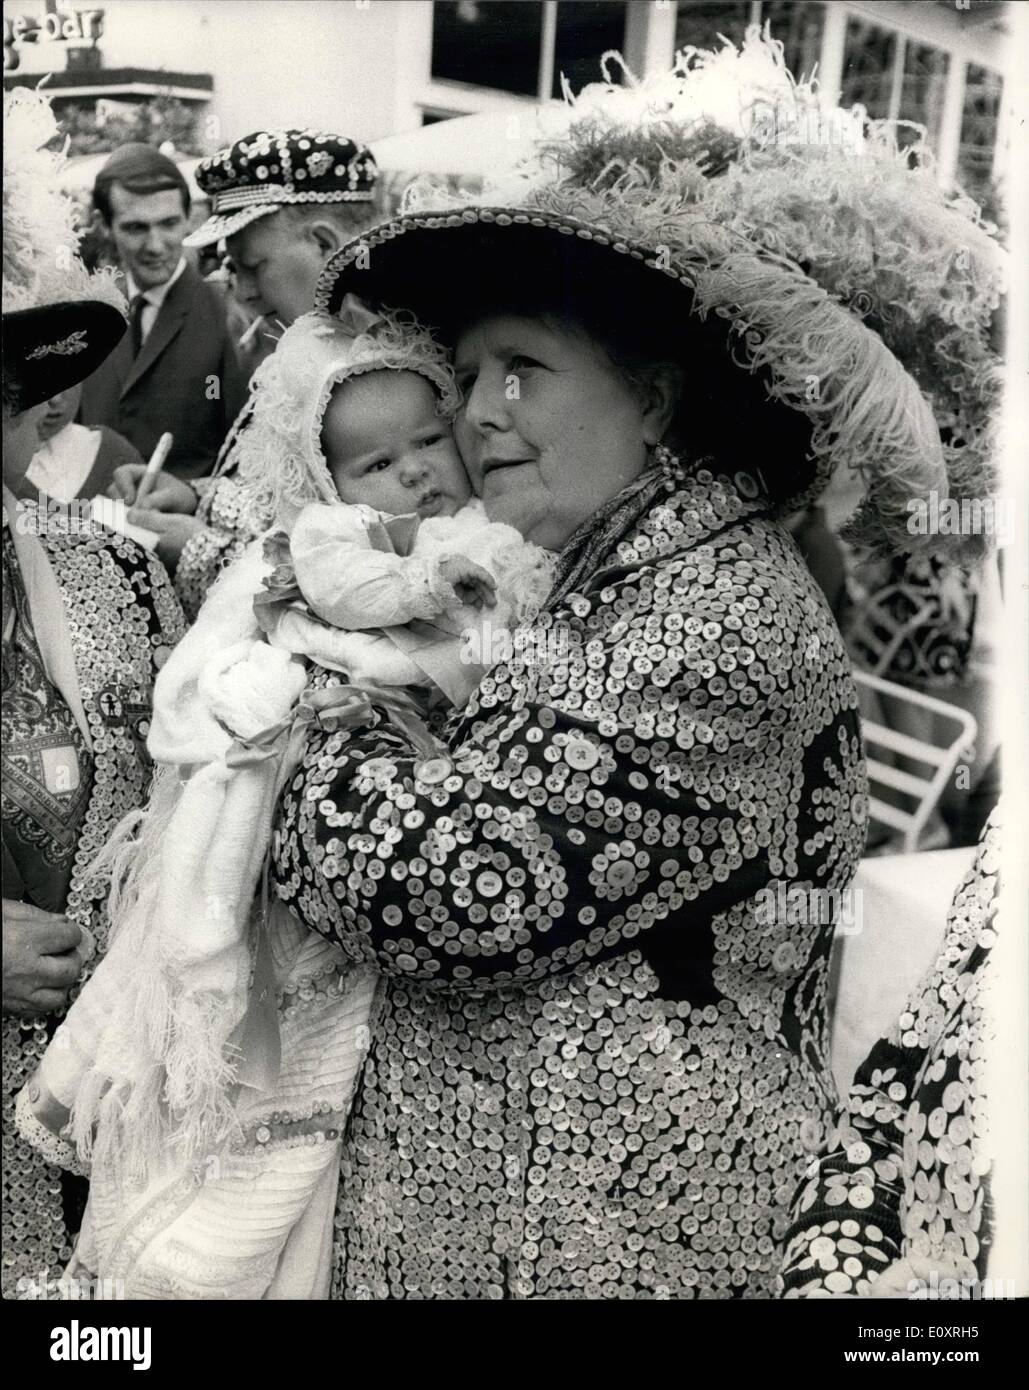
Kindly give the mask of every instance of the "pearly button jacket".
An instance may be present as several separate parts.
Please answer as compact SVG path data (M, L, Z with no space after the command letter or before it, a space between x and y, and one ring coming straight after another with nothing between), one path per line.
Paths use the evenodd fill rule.
M532 641L487 672L465 711L454 711L444 731L452 766L444 780L418 779L416 754L385 720L360 733L317 729L280 806L273 849L275 891L305 923L388 976L344 1147L334 1258L336 1298L663 1298L769 1296L791 1196L810 1158L811 1125L827 1126L836 1100L827 1054L825 998L832 927L823 911L786 922L758 909L782 886L837 892L853 877L865 838L867 793L855 690L840 636L818 588L758 489L702 469L648 507L599 561L590 579L536 617Z
M93 772L71 859L65 914L96 943L97 956L87 963L76 991L96 967L107 943L107 880L90 867L120 821L144 803L153 771L146 747L155 672L184 632L182 614L162 562L127 538L94 525L82 526L76 517L49 511L39 535L63 610L72 649L76 682L89 734ZM56 1015L27 1020L9 1016L3 1021L3 1297L39 1298L49 1270L54 1279L70 1257L75 1226L62 1192L61 1171L21 1139L15 1128L14 1099L38 1067L52 1033ZM7 788L22 780L45 740L38 723L40 707L30 693L12 688L5 632L4 673L4 820L13 812ZM4 511L5 540L34 513ZM53 615L34 613L36 625Z

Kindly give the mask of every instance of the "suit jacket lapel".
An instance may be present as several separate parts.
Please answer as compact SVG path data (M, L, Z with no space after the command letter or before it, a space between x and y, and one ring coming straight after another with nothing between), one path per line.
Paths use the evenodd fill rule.
M180 330L189 310L192 298L191 269L187 266L180 278L172 287L160 308L155 321L138 357L133 361L121 389L122 398L149 369L164 351Z

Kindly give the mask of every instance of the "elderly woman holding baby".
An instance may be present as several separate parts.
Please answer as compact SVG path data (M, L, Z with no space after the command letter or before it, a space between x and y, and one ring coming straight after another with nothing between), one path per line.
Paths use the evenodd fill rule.
M855 687L832 614L782 523L845 465L862 473L869 493L852 531L881 549L910 548L908 500L948 486L938 431L928 401L879 333L840 301L828 266L699 203L662 154L646 188L641 164L620 185L575 167L507 207L488 203L407 213L339 251L325 267L307 331L325 348L356 311L398 325L410 314L437 334L421 360L327 361L313 418L263 402L270 421L305 438L267 452L280 490L306 453L318 459L317 515L293 517L288 566L271 574L273 609L251 583L269 562L267 546L227 575L161 676L182 730L196 731L176 688L206 696L189 659L219 617L265 664L274 659L255 636L307 621L299 597L312 602L318 651L284 642L284 715L232 736L235 705L220 710L207 776L162 781L135 860L179 842L159 827L204 795L225 810L187 827L209 882L235 877L233 795L253 801L245 870L230 914L232 991L241 1011L230 1058L219 1051L229 1020L186 989L161 995L172 1032L189 1046L163 1060L188 1109L246 1073L243 1126L284 1087L299 1086L257 1126L242 1168L214 1177L212 1191L288 1168L312 1281L274 1278L262 1296L318 1297L339 1144L343 1145L330 1281L339 1298L670 1298L771 1296L796 1185L831 1128L836 1099L828 1063L825 999L832 929L823 919L770 921L766 906L795 888L835 900L852 878L866 837L867 799ZM362 634L334 631L397 541L469 511L541 554L547 594L495 652L477 615L476 668L439 702L403 701L320 649ZM167 894L161 931L148 930L151 881L119 892L143 943L213 968L215 941ZM91 1094L127 1133L173 1094L93 1085ZM485 555L442 576L461 601L493 605L505 586ZM268 989L278 949L331 954L299 988ZM272 1246L254 1255L250 1211L230 1268L263 1289ZM268 834L271 840L257 920L274 927L249 963L245 932ZM301 581L303 538L313 539L325 612ZM190 1220L196 1187L184 1171L168 1189ZM397 623L432 614L404 610L373 640L401 643ZM226 1296L230 1266L201 1270ZM149 875L195 889L191 873ZM289 651L315 661L306 673L286 663Z
M201 774L162 779L135 859L143 874L118 894L133 927L116 938L136 976L132 942L180 972L155 971L168 1030L145 1018L150 1040L180 1039L139 1084L99 1085L126 1048L99 1048L74 1125L88 1140L92 1096L118 1190L119 1134L160 1145L165 1101L206 1128L246 1075L238 1118L250 1146L199 1188L178 1172L163 1235L180 1278L182 1239L197 1247L196 1285L307 1298L331 1295L346 1298L663 1298L772 1296L797 1184L832 1131L837 1101L827 1058L826 986L833 930L820 910L805 921L769 919L768 904L799 894L838 902L864 847L868 803L855 688L836 623L782 521L815 498L837 466L861 473L868 493L851 533L883 550L910 549L909 499L947 488L947 463L929 402L885 339L838 290L839 259L809 242L789 256L756 210L745 226L705 194L654 143L649 181L642 161L613 186L593 129L557 177L511 201L409 212L342 249L325 266L312 314L289 330L255 396L252 485L283 501L309 465L316 494L270 509L288 527L227 572L163 672L150 749L170 718L190 746L157 761L195 764L209 657L243 644L257 675L281 668L282 704L241 729L238 699L205 710L212 739ZM481 608L474 620L476 668L454 676L454 627L436 633L439 679L424 664L443 591L498 609L505 579L482 551L411 586L400 574L434 527L481 523L529 551L546 584L494 651ZM334 343L365 317L431 338L416 357ZM406 691L412 673L381 676L395 643L448 699ZM205 996L221 945L232 1016ZM217 903L186 912L161 886L182 884ZM384 577L401 606L360 613ZM259 880L255 960L247 959L253 884ZM353 660L354 638L374 642L363 676ZM293 1218L302 1238L276 1254Z
M410 213L337 254L322 277L316 307L333 315L349 293L413 311L449 342L462 398L454 435L485 512L557 555L554 585L525 642L508 649L442 731L447 756L427 761L385 717L362 729L317 728L281 802L273 852L273 889L299 919L387 977L342 1155L333 1296L348 1298L762 1297L771 1294L790 1198L828 1123L835 1098L827 1061L825 992L832 927L768 922L758 907L765 889L841 890L852 877L865 840L866 792L855 692L835 621L778 517L817 493L833 463L861 461L871 481L866 523L888 540L903 509L890 482L939 476L929 407L883 342L794 266L686 211L656 231L637 207L554 188L522 208L474 207Z

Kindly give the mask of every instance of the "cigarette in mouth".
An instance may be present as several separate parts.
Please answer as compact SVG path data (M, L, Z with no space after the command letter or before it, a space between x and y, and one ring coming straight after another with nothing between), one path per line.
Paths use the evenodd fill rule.
M256 334L265 320L265 316L261 315L252 321L250 325L239 339L237 344L240 348L246 346Z

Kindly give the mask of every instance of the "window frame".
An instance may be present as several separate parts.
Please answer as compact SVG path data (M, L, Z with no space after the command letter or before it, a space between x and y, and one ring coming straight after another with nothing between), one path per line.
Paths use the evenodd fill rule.
M422 18L423 25L427 18L423 50L423 70L414 86L411 103L419 113L409 124L418 124L423 110L448 110L458 114L474 114L480 111L499 108L522 109L553 101L551 94L555 72L558 0L541 0L543 5L537 89L533 95L521 95L482 85L435 77L431 71L433 20L431 0L421 7L427 12ZM667 28L659 5L648 3L634 15L634 5L623 0L612 0L612 3L625 3L625 27L623 47L631 52L635 49L641 59L649 55L651 31ZM670 66L673 54L669 51L666 65Z
M860 19L896 35L890 111L899 110L907 42L931 46L947 54L948 62L939 135L934 151L936 172L941 182L951 183L957 174L967 69L969 65L986 68L997 76L1003 85L993 157L994 177L1000 173L1004 163L1007 78L997 45L981 31L961 27L959 17L930 5L911 7L868 0L821 0L825 11L819 75L821 88L828 104L838 104L846 55L846 35L849 18Z
M949 55L940 131L935 153L937 176L944 182L953 181L957 172L967 68L970 63L995 73L1003 85L994 152L994 177L1003 172L1008 129L1010 90L1003 38L980 27L962 27L959 16L933 4L909 6L884 0L813 0L822 5L823 19L818 74L821 89L828 106L839 103L848 19L856 17L898 35L894 67L894 101L898 100L907 41L933 46ZM405 56L398 84L395 129L409 129L421 124L423 110L470 114L493 109L523 110L551 100L549 94L553 71L558 0L545 0L539 81L535 96L522 96L479 85L432 77L433 0L407 0L402 28ZM630 67L641 76L668 70L674 58L676 0L630 0L626 10L625 55ZM758 23L763 12L760 0L751 0L751 19ZM543 61L549 44L549 64Z

